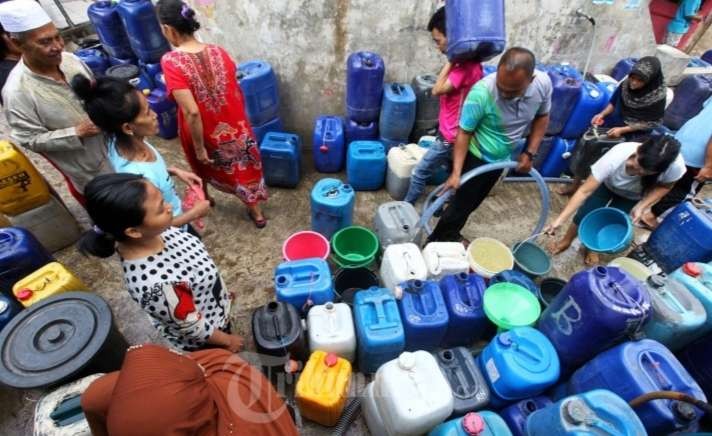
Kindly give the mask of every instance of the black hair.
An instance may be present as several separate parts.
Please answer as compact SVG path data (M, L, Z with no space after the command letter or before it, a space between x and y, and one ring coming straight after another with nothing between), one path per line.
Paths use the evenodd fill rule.
M119 143L128 143L129 137L123 131L121 126L125 123L131 122L139 115L141 108L141 102L137 90L129 83L123 80L110 77L99 77L94 82L82 75L75 75L71 82L72 87L83 103L84 108L93 123L106 132L115 135Z
M677 157L680 151L681 145L679 141L669 134L654 134L647 139L637 148L637 161L641 168L653 174L642 176L641 183L644 195L654 187L658 183L658 179L661 173L665 172Z
M94 228L84 233L78 243L79 251L83 254L88 254L103 258L112 256L115 252L116 241L122 241L127 239L125 232L127 228L140 226L144 222L145 212L143 205L147 195L146 186L146 180L140 175L124 173L100 175L91 180L84 189L84 194L86 201L86 209L94 224Z
M159 0L156 5L157 13L160 23L173 27L182 35L191 35L196 31L200 29L200 24L196 19L194 10L181 0Z
M10 36L4 29L0 24L0 60L4 60L8 54L9 52L9 48L6 43L5 38L1 37L7 35L8 37Z
M523 70L531 77L534 73L536 62L536 58L534 54L531 50L521 47L512 47L505 51L499 61L498 68L505 66L507 71Z
M436 29L442 33L442 34L446 35L446 20L445 7L443 6L436 10L436 11L432 16L427 26L427 30L431 33L433 29Z

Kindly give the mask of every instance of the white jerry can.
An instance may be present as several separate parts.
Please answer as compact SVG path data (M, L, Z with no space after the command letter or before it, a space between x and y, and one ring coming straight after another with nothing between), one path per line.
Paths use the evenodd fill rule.
M319 350L335 354L354 363L356 348L356 337L351 308L346 303L335 303L329 302L323 305L316 305L310 309L307 318L310 353Z
M426 245L423 251L423 255L428 269L428 278L432 280L438 280L447 275L457 274L462 272L467 273L470 267L467 255L467 251L463 244L459 242L431 242Z
M397 285L409 280L426 280L428 271L424 260L422 254L417 245L413 243L406 243L402 244L393 244L388 246L384 252L380 270L380 274L384 287L394 292Z

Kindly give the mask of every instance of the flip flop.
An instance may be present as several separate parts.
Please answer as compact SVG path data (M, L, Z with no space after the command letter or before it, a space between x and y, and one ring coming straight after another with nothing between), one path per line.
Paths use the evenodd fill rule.
M249 219L253 222L256 228L260 229L264 228L267 224L267 220L263 217L262 219L256 219L249 210L247 210L247 214Z

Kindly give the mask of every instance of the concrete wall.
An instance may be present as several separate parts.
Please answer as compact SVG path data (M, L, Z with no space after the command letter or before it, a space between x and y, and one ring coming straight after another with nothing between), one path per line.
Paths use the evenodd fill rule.
M203 26L198 35L205 41L223 45L238 61L259 58L270 61L279 76L282 102L281 114L287 130L298 132L309 145L314 118L320 114L340 114L344 113L345 62L349 53L360 50L377 51L386 61L386 80L410 82L414 75L427 72L437 72L445 58L435 50L426 26L430 16L437 6L435 1L413 0L187 0L196 8ZM637 56L655 52L647 0L617 0L615 5L593 5L590 0L506 0L508 44L528 46L544 61L568 61L583 69L592 39L592 26L585 20L576 18L573 13L578 7L594 16L598 22L591 71L604 73L620 58L633 55Z

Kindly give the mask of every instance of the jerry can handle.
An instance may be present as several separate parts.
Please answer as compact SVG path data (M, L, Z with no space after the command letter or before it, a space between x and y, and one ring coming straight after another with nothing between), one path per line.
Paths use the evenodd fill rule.
M641 367L646 368L645 374L651 379L658 382L661 389L658 390L671 390L673 386L672 382L660 368L660 363L656 361L650 353L651 352L643 352L640 358Z
M391 85L391 89L393 93L397 95L401 95L404 93L404 89L405 89L401 84L397 83L392 83Z

